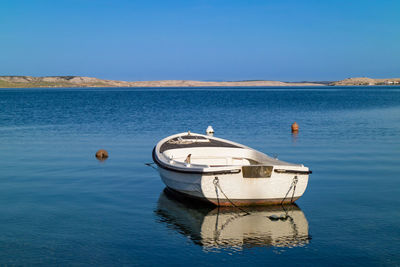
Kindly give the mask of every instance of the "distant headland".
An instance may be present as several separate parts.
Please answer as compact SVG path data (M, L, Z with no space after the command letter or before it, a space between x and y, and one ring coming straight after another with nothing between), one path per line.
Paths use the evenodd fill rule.
M242 87L265 86L354 86L377 85L400 85L400 78L380 79L375 79L363 77L361 78L349 78L341 81L321 82L287 82L262 80L246 81L225 81L221 82L207 81L175 80L145 81L139 81L131 82L125 81L107 80L90 77L72 76L49 76L43 77L21 76L0 76L0 88L11 88L64 87Z

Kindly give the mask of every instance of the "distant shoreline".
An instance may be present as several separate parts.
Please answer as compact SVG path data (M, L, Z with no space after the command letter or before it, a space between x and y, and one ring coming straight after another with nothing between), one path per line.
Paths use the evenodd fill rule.
M388 85L400 85L400 78L379 79L365 78L367 77L357 78L349 78L341 81L323 82L292 82L270 81L259 80L255 81L235 81L211 82L184 80L143 81L129 82L125 81L107 80L90 77L74 76L49 76L43 77L21 76L0 76L0 88L48 88L71 87L81 88L92 87L113 87L117 88L122 87L158 87L162 88L181 87L268 87L281 87L304 86L310 87L315 86L353 86Z

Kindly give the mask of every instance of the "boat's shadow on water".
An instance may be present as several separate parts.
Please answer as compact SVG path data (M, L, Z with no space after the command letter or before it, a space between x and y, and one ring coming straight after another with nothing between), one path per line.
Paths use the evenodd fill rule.
M268 206L246 207L246 213L234 207L218 207L179 196L166 188L160 195L155 212L160 223L166 224L168 228L174 229L179 233L189 237L196 244L210 250L215 249L224 248L245 249L255 247L297 247L307 245L311 239L308 229L308 222L302 210L296 204L281 206Z

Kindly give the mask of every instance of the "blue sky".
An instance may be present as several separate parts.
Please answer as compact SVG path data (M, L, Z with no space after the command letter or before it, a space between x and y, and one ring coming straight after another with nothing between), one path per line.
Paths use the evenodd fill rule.
M249 0L245 1L203 0L194 1L190 0L141 0L60 0L54 1L34 0L14 0L0 2L0 75L29 75L36 76L59 75L77 75L122 80L152 80L175 79L198 80L250 80L257 79L290 81L313 80L337 80L349 77L367 76L375 78L400 77L400 0L324 1Z

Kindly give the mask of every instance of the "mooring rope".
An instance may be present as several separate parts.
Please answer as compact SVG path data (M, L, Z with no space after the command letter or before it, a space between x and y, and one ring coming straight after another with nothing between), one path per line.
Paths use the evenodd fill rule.
M217 216L215 226L214 236L214 240L218 245L218 241L222 232L224 228L234 220L237 218L242 217L249 215L250 215L250 213L234 204L226 195L220 186L218 177L215 177L213 182L214 184L217 198L218 206ZM228 219L228 220L219 227L219 221L220 205L218 188L225 197L232 205L234 207L246 214L237 214Z
M298 181L298 177L296 175L293 179L293 180L284 198L282 199L281 204L282 206L284 202L292 188L294 187L294 188L291 199L291 203L293 203L293 199L296 187Z
M152 165L156 163L152 162L149 162L151 163L143 163L146 165L156 170L158 169Z
M293 200L297 184L298 180L298 178L296 175L293 180L294 186L292 195L291 200L291 205L293 202Z
M287 192L285 196L282 200L280 204L285 212L285 216L283 217L278 217L275 215L268 216L269 219L274 220L285 220L289 218L291 218L288 213L292 210L287 210L284 206L284 202L291 190L293 189L292 195L291 197L290 204L292 204L298 180L298 178L296 175L293 179L288 191ZM213 181L213 183L215 187L218 205L220 204L218 190L219 189L226 199L230 202L232 206L243 212L247 215L251 215L251 213L236 205L230 200L222 189L219 183L219 178L215 177Z
M234 220L237 218L246 216L251 214L251 213L241 208L233 203L227 196L220 186L218 177L214 177L213 183L215 187L218 204L218 209L216 221L215 226L214 237L214 241L218 244L219 239L224 228ZM292 189L293 189L291 200L292 205L296 187L298 182L298 178L296 175L293 179L289 189L282 201L281 205L285 213L285 216L281 216L279 217L275 215L265 216L272 221L279 221L277 220L285 221L289 219L290 224L296 238L298 237L298 231L296 223L294 221L293 217L288 214L293 208L288 210L284 207L283 203ZM225 197L232 205L234 207L246 214L242 215L238 214L230 218L224 223L219 228L219 211L220 213L219 206L220 202L219 199L218 188Z
M232 205L233 206L239 210L245 213L247 214L245 215L249 215L251 214L247 211L234 204L227 196L222 189L219 183L219 181L218 177L215 177L213 182L216 188L216 192L218 192L217 189L218 188L225 197ZM217 193L217 200L219 204L219 198Z
M283 204L287 196L293 187L293 190L291 198L290 204L292 204L298 180L298 178L296 175L293 179L288 191L283 199L282 198L281 205L285 213L285 221L288 218L292 219L290 215L289 217L289 211L290 213L291 209L286 209ZM292 208L293 210L293 207Z

